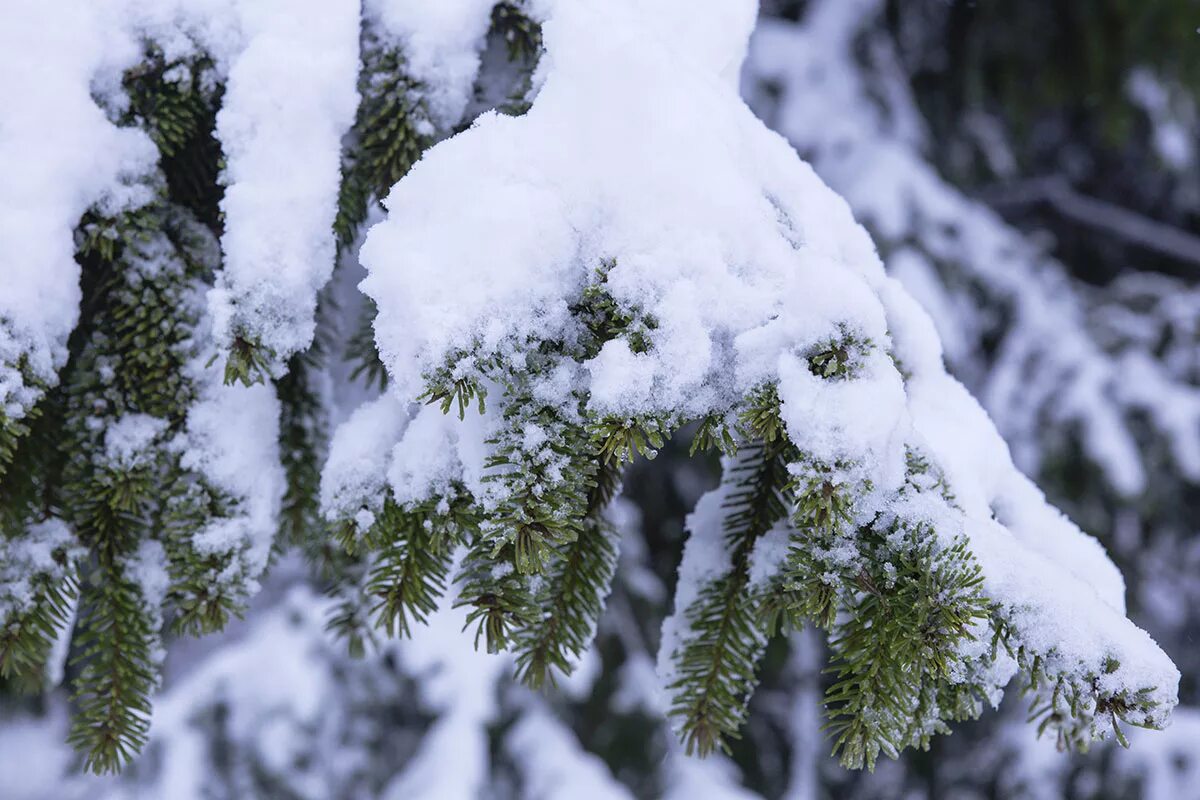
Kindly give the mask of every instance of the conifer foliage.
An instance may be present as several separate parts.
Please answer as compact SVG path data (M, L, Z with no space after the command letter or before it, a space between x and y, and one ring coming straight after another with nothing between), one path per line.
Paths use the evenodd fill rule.
M165 635L213 633L244 611L272 554L294 545L312 560L338 605L329 627L359 653L377 636L406 637L450 595L485 652L512 651L519 680L538 689L571 672L592 641L619 559L611 508L628 462L654 457L670 435L694 435L692 450L722 454L723 482L693 512L672 615L664 627L658 670L686 751L706 756L739 734L769 637L810 624L827 632L834 680L826 696L832 745L846 766L869 767L981 713L1016 673L1035 696L1034 717L1072 748L1126 724L1162 727L1174 703L1178 673L1152 641L1124 617L1119 575L1095 543L1057 513L1015 468L990 421L945 370L930 319L892 278L844 204L742 105L732 84L756 13L752 1L701 12L680 0L468 3L315 3L307 17L280 3L237 0L227 10L236 41L221 39L200 11L158 14L127 0L134 51L99 102L111 128L137 134L158 153L77 220L74 253L82 276L77 326L48 372L0 314L0 676L39 687L67 663L75 713L71 738L92 771L117 771L145 745ZM348 373L372 395L332 432L331 376ZM358 256L368 272L361 299L344 285Z

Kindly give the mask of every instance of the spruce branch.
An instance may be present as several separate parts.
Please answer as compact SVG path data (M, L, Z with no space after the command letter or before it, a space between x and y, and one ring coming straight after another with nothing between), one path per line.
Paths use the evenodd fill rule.
M463 629L476 625L475 647L483 636L487 653L498 653L508 649L515 629L537 623L539 613L530 586L530 577L517 572L513 566L515 559L513 544L504 544L497 553L495 545L480 534L466 554L456 580L461 587L454 607L466 606L470 608Z
M784 434L775 389L767 388L755 393L741 416L743 438L735 461L727 468L722 479L725 489L723 535L730 558L730 567L723 575L705 583L696 601L684 611L692 633L675 656L679 676L668 688L673 694L669 716L680 720L680 733L687 752L704 756L717 749L728 750L727 740L738 736L756 680L756 668L766 642L759 597L751 584L750 563L755 543L788 515L787 490L790 480L788 465L796 452Z
M157 685L156 670L153 660L154 632L140 589L124 575L118 565L101 562L88 576L81 599L80 634L73 663L81 669L73 698L76 708L69 742L84 754L84 768L98 774L118 772L146 744L150 724L151 694Z
M49 652L55 641L69 622L79 592L78 579L72 570L62 575L39 575L34 582L34 600L27 610L10 615L0 623L0 678L20 680L28 686L40 688L41 680L35 680L44 670Z
M439 502L427 502L411 509L402 508L389 498L375 523L372 538L378 542L376 560L370 571L365 590L373 600L371 611L375 616L376 626L385 630L389 636L410 636L412 623L423 624L436 607L445 590L454 546L470 538L477 525L468 500L463 499L447 504L445 510L439 509Z
M615 571L617 556L616 533L603 515L618 490L621 472L620 466L601 459L592 470L586 516L582 530L576 540L563 545L540 586L536 599L542 611L537 623L519 630L516 637L517 673L520 680L535 689L554 681L553 669L569 675L575 661L589 644Z

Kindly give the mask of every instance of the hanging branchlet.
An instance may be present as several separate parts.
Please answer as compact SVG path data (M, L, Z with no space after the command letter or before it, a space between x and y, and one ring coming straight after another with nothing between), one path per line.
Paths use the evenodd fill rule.
M827 477L835 471L816 469L798 488L795 521L804 543L790 548L785 578L801 603L795 611L831 631L834 681L825 698L834 750L846 767L872 769L880 752L894 758L907 746L927 746L930 735L946 729L945 721L977 716L990 687L978 682L979 666L962 662L962 645L990 626L989 607L982 593L982 574L961 537L947 545L926 522L907 518L894 511L878 516L871 524L855 529L838 486ZM952 502L943 480L918 453L909 452L907 480L889 507L898 510L924 492L945 504Z
M211 268L212 236L191 215L166 201L161 193L151 204L108 218L92 214L79 229L79 252L86 263L83 317L61 385L46 407L64 441L53 463L30 464L27 476L4 487L5 547L17 553L38 552L36 535L61 514L69 542L40 548L51 554L38 563L54 566L31 574L34 601L4 621L3 662L23 674L42 669L50 646L73 615L77 597L74 693L76 708L71 741L85 751L85 765L95 771L115 771L146 741L150 694L157 683L159 632L168 616L177 630L198 634L218 629L243 608L252 577L245 573L239 548L199 546L195 536L235 506L201 474L185 469L176 440L184 435L190 410L200 397L194 362L198 361L200 305ZM0 595L14 585L6 576Z
M722 481L724 515L720 533L729 556L729 568L702 587L698 597L684 612L691 633L675 656L677 678L668 689L674 694L669 715L679 721L679 730L688 753L706 755L716 749L728 749L727 739L737 738L756 679L756 667L766 641L765 619L757 597L760 587L752 585L751 560L756 544L789 515L786 491L790 481L788 466L796 451L784 435L777 394L772 386L753 392L741 414L740 434L742 438L736 459L727 466Z
M979 714L980 704L956 701L943 708L939 703L939 690L962 682L956 654L962 641L971 639L981 624L986 628L987 604L981 592L982 576L963 540L943 548L932 530L920 524L898 530L872 530L864 533L867 546L877 550L856 576L857 591L830 637L835 680L824 697L829 717L827 729L844 766L872 768L880 751L894 758L905 747L926 745L930 734L944 728L943 720ZM984 694L983 687L965 686L968 694Z
M115 773L145 746L149 732L152 693L158 683L153 651L156 639L151 613L147 610L141 589L118 568L113 570L106 564L104 577L98 582L89 577L81 601L80 633L74 662L81 671L73 699L76 708L74 724L69 739L70 743L85 754L84 768L96 773Z
M161 610L152 606L128 572L132 558L153 530L160 494L174 460L163 447L171 416L180 416L191 396L181 374L189 328L184 294L188 278L182 261L170 259L170 244L156 228L167 226L161 208L148 208L85 232L85 245L102 258L94 298L104 309L79 355L68 368L65 382L71 455L62 472L63 490L73 498L67 519L90 556L84 571L76 662L83 665L75 684L76 713L71 741L85 751L86 766L96 772L116 771L144 744L148 726L149 696L156 683L157 667L152 657Z
M838 477L844 473L843 465L828 466L801 458L790 466L791 480L787 490L793 504L791 525L795 531L779 578L782 591L773 595L775 619L787 621L794 627L807 620L827 631L834 625L843 584L836 578L841 572L836 561L846 557L847 549L843 546L855 532L850 510L854 493Z
M374 336L374 323L377 313L375 302L367 298L359 312L357 323L346 343L346 359L354 365L349 377L353 380L362 379L368 388L376 387L381 391L386 390L388 385L388 375L376 346Z
M488 441L491 451L485 463L485 481L492 485L493 511L485 516L481 525L484 537L494 542L494 554L511 553L513 567L521 574L542 573L558 547L575 541L582 531L586 508L588 474L579 464L580 455L590 451L586 435L582 428L564 419L559 409L541 405L516 386L512 386L505 400L504 420L498 433Z
M171 623L173 632L197 636L222 630L233 617L242 618L249 598L246 584L248 577L243 573L237 553L226 549L196 548L195 537L210 521L226 519L234 515L231 500L224 493L186 473L179 473L170 489L170 497L162 518L170 583L166 598L174 613Z
M78 594L77 572L79 563L85 554L64 524L58 519L29 526L17 536L0 538L0 678L17 681L30 688L40 688L50 648L69 623Z
M422 97L422 86L407 76L405 60L401 52L383 41L370 22L364 20L360 35L361 64L358 83L360 102L343 154L342 171L334 228L339 258L353 247L371 210L379 208L382 200L435 140L435 131ZM386 389L387 375L375 344L373 323L377 312L374 302L368 299L360 310L356 327L346 343L345 356L353 365L352 379L365 378L367 385Z
M434 129L422 100L422 87L408 76L403 53L383 41L369 23L364 23L360 37L362 60L358 84L361 99L350 135L350 145L344 154L337 215L333 226L341 250L352 244L372 205L380 202L434 141Z
M478 649L482 636L488 653L498 653L511 648L514 630L537 623L539 611L530 582L530 576L518 573L513 565L516 560L514 545L505 543L497 553L495 545L483 536L478 536L464 557L461 568L455 580L461 587L455 605L469 607L464 629L475 625L475 645Z
M374 617L376 626L392 637L411 635L413 623L423 624L445 591L454 547L473 539L478 527L470 497L460 487L450 500L427 501L410 508L402 508L389 498L374 524L377 555L371 567L365 590L372 603L370 610Z
M294 355L289 361L286 374L275 382L276 392L281 404L280 433L280 455L287 478L287 488L280 516L280 528L275 541L275 554L291 546L307 548L312 538L324 540L326 532L319 510L320 464L324 459L329 423L327 409L323 401L321 380L327 351L318 327L318 335L309 350Z
M540 612L536 624L522 627L515 637L518 677L531 688L539 688L548 683L553 684L555 671L570 675L575 662L589 645L615 570L617 558L616 532L605 517L605 512L619 488L621 471L620 465L604 460L593 465L589 483L587 511L580 534L575 540L560 546L545 577L540 581L536 599Z
M325 628L336 640L344 642L347 653L353 658L360 659L366 655L368 642L375 642L375 630L371 620L369 610L370 602L365 585L366 563L358 562L352 565L357 568L347 570L333 581L330 589L326 593L334 597L335 601L327 619Z

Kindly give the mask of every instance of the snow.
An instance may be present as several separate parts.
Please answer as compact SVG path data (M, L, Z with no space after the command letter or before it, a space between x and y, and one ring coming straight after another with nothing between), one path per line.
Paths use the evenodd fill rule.
M86 209L96 205L109 214L150 201L152 192L140 181L153 171L158 153L143 130L115 126L93 97L95 90L110 110L121 108L120 74L143 56L141 36L159 43L168 58L210 53L226 86L216 132L225 158L223 211L225 266L211 300L217 334L226 346L235 334L256 340L282 359L311 342L316 294L332 272L334 253L332 227L338 194L341 140L352 122L358 99L356 88L360 12L358 2L307 2L303 7L281 0L207 0L197 3L126 0L35 2L19 1L0 32L0 103L8 112L0 129L0 167L7 177L0 191L0 241L4 242L6 291L0 297L0 402L9 416L20 417L36 397L14 368L23 355L35 379L52 384L65 358L65 340L77 318L79 270L74 261L73 229Z
M608 768L596 755L582 751L573 732L544 709L534 708L522 715L509 736L509 746L524 769L526 796L547 800L630 800L634 796L614 779Z
M459 122L472 96L475 79L479 71L481 55L496 0L365 0L365 14L370 19L377 19L393 45L404 54L406 74L421 85L421 96L435 126L442 130L449 130Z
M377 512L381 507L390 454L409 421L409 412L394 396L386 394L362 405L336 429L322 475L321 494L322 513L329 519L338 519L354 515L363 507Z
M116 467L127 470L145 463L149 454L148 449L153 442L167 430L168 421L145 414L128 414L109 425L104 432L104 444L107 458Z
M971 321L947 329L957 303L935 276L934 258L965 254L983 281L1012 294L1025 335L1005 341L984 401L1013 423L1024 454L1047 395L1057 394L1060 420L1080 420L1087 447L1123 494L1139 492L1147 482L1124 411L1147 410L1185 475L1200 476L1200 400L1138 350L1112 363L1086 335L1082 309L1055 297L1056 271L1009 270L1038 260L995 216L964 205L915 155L922 136L913 108L889 121L847 113L863 91L846 68L794 103L783 119L789 137L814 145L823 172L885 239L909 236L912 199L934 221L956 220L958 237L920 230L921 245L890 256L891 279L850 207L742 104L733 91L757 8L745 0L699 15L687 0L541 0L546 50L533 109L520 119L490 114L432 150L387 197L388 219L374 225L361 252L392 390L360 408L338 429L322 479L322 513L370 527L385 495L404 505L446 496L460 483L479 500L496 502L483 465L501 419L496 408L460 419L415 403L431 373L451 363L461 378L491 358L520 373L539 343L578 337L572 306L601 263L612 263L605 284L622 310L648 321L649 352L636 352L627 337L608 342L593 359L536 376L532 394L575 421L580 392L592 417L725 413L763 383L777 385L788 435L808 458L869 489L856 514L887 512L937 524L943 544L965 534L1017 642L1043 657L1049 669L1113 695L1147 689L1157 705L1138 721L1162 726L1175 702L1179 674L1149 636L1125 619L1124 582L1101 546L1059 513L1021 472L983 407L944 370L940 330L953 360L970 356ZM271 386L225 387L211 357L236 334L250 337L282 359L311 342L317 293L330 277L341 143L355 113L360 9L356 2L262 0L18 2L14 23L0 30L0 157L0 241L7 255L0 304L0 408L18 418L36 398L12 365L27 357L34 378L52 383L80 302L71 231L89 206L111 211L145 202L154 153L144 133L115 127L92 96L118 108L117 77L142 54L138 35L149 34L172 55L210 52L226 85L217 131L225 152L224 263L187 372L199 395L171 444L183 466L230 501L230 514L206 525L191 542L202 553L238 554L227 578L254 582L266 565L285 484L278 451L279 404ZM155 736L175 739L159 778L174 796L200 796L203 740L190 719L196 696L227 696L238 737L280 709L314 723L331 676L314 655L319 631L295 630L286 609L258 626L242 651L212 661L157 705ZM498 682L512 661L476 652L449 600L397 655L440 715L411 763L390 783L384 796L470 796L485 785ZM367 0L366 13L388 29L441 132L455 128L469 105L492 6L491 0ZM527 702L507 744L537 796L624 797L628 794L538 698ZM691 516L673 615L664 625L658 670L664 684L674 681L673 657L687 637L685 612L706 582L730 569L720 489L704 496ZM789 72L848 58L854 21L870 2L815 4L811 31L773 25L757 36L754 57L765 71ZM63 522L49 519L0 544L0 621L29 607L31 578L63 572L50 554L74 540ZM700 765L671 752L672 796L747 796L721 759ZM133 467L169 428L164 420L129 414L105 431L106 456L121 467ZM956 502L903 505L894 500L912 446L931 453ZM127 564L152 611L160 609L168 584L162 544L148 540ZM810 369L812 350L847 336L869 343L850 376L827 380ZM761 538L751 560L751 587L765 586L787 550L787 530L782 525ZM283 770L299 752L286 727L262 729L264 763ZM1035 340L1049 337L1057 349L1053 380L1028 390L1025 367L1042 354ZM623 703L662 704L645 679L649 660L632 658ZM530 423L518 432L524 449L546 454L554 431ZM1151 111L1165 107L1160 87L1135 77L1129 92ZM836 155L849 142L871 152L871 170ZM1187 154L1160 128L1162 157L1181 161ZM991 680L1002 685L1015 665L1004 661ZM936 311L937 327L909 292ZM489 405L504 393L489 383Z
M54 559L55 550L62 551L68 564L82 557L83 550L75 545L75 538L69 527L60 519L52 518L25 527L24 535L19 537L0 537L0 624L8 621L15 615L28 611L35 600L35 580L48 578L51 582L63 580L68 569Z
M279 402L271 386L261 384L249 387L224 385L220 366L212 362L211 349L196 357L186 369L199 388L199 397L188 410L185 428L172 442L183 468L195 472L232 502L229 516L215 517L193 536L193 544L200 552L219 554L239 553L240 577L252 582L267 565L286 482L279 456Z
M92 88L109 84L142 55L135 39L120 28L113 2L16 0L6 6L0 34L0 160L0 249L4 251L0 282L0 412L11 418L21 418L39 394L15 368L25 358L31 378L46 385L56 383L56 373L66 360L66 339L77 321L80 296L73 231L84 211L97 204L110 213L149 200L149 190L135 181L156 163L157 151L144 131L114 126L93 97Z
M573 341L572 303L601 264L609 264L605 285L621 309L655 322L648 330L649 352L634 353L627 342L610 343L585 366L589 413L625 416L722 413L763 382L777 384L788 434L807 457L869 491L854 513L861 517L888 506L903 481L907 447L930 451L962 506L947 504L931 518L946 546L965 531L985 575L985 592L1016 630L1017 640L1085 686L1113 656L1121 665L1101 681L1105 693L1152 689L1159 704L1147 720L1161 725L1173 704L1178 675L1168 658L1124 616L1123 583L1099 545L1062 517L1016 469L998 432L976 402L946 373L934 325L898 282L886 276L873 245L848 208L787 145L750 114L727 80L728 52L745 46L740 27L698 31L695 43L670 27L670 5L585 1L552 4L544 30L544 81L530 111L519 119L487 114L465 132L433 148L388 197L388 218L370 230L360 256L370 275L361 286L379 305L375 334L397 398L412 401L435 370L462 363L463 354L525 370L525 353L541 341ZM711 494L691 518L674 617L666 623L660 661L666 684L672 681L671 655L688 636L680 616L702 584L728 563ZM846 337L869 343L850 376L828 380L812 373L807 354ZM883 152L897 163L896 180L930 184L936 178L915 170L904 143ZM831 28L852 18L848 5L823 5L817 17ZM882 206L875 218L884 232L902 229L904 221ZM564 416L572 414L573 393L558 394ZM1104 441L1121 441L1121 425L1110 422ZM934 184L931 197L943 207L952 200ZM849 41L841 28L829 41ZM561 370L546 379L561 387ZM1087 346L1078 334L1067 345ZM869 189L850 186L852 198Z
M226 257L220 281L210 298L217 338L225 347L238 335L264 346L281 361L312 342L317 293L333 272L335 249L332 227L336 211L340 173L341 138L352 124L357 103L359 12L358 2L317 0L298 4L293 0L241 0L236 4L243 47L228 63L225 91L215 130L225 158L222 248Z
M1131 71L1127 80L1126 90L1130 100L1146 113L1153 125L1153 142L1159 156L1165 164L1177 171L1183 171L1195 162L1195 145L1189 134L1189 123L1194 124L1198 111L1190 102L1186 95L1180 98L1172 98L1172 88L1157 77L1147 67L1138 67Z
M780 290L816 290L817 274L794 271L793 245L777 234L779 223L769 195L797 198L820 185L815 176L738 103L729 110L730 87L709 70L686 69L675 42L644 22L640 11L619 3L603 9L585 3L563 5L545 26L547 78L531 112L517 119L487 114L468 131L433 149L388 197L389 218L371 230L360 255L370 274L362 286L381 306L376 335L400 397L413 395L424 375L462 349L510 356L520 342L564 334L570 297L604 257L617 257L608 284L622 305L638 305L659 322L652 339L661 358L642 360L612 345L589 365L595 410L621 413L637 403L689 412L731 401L737 391L724 357L734 336L781 312ZM836 233L853 224L843 203L827 192L802 233L811 246L807 258L840 260L845 243ZM805 331L814 342L832 331L815 319ZM860 240L864 268L880 269L867 244ZM852 286L856 278L832 271L821 278ZM596 25L611 25L614 37L586 36ZM698 175L704 175L705 191L696 192Z

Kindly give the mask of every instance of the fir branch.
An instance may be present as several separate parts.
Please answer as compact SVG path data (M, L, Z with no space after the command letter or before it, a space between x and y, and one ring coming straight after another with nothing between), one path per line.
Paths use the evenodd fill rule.
M365 590L372 599L376 626L385 629L389 636L410 636L412 623L424 623L445 590L453 546L469 538L477 527L469 502L460 498L447 503L444 511L439 510L439 502L428 502L412 509L403 509L389 498L375 523L372 538L379 542L377 558L370 571Z
M488 471L483 480L495 485L496 507L483 520L483 534L493 542L494 556L507 555L518 574L542 573L558 546L574 541L581 533L587 506L587 468L581 464L581 455L590 451L584 429L565 420L557 409L536 403L521 379L516 379L505 400L505 419L500 431L488 441L492 451L484 464Z
M541 688L545 683L554 681L553 668L569 675L575 661L588 646L610 587L617 560L616 534L603 515L619 487L621 469L610 461L601 461L593 469L586 516L582 530L576 540L562 547L540 587L536 598L542 612L537 623L518 630L516 641L518 678L533 688Z
M723 534L730 557L730 568L725 574L705 584L698 599L685 611L692 633L676 656L679 678L668 688L674 693L669 715L680 720L680 730L687 752L704 756L716 749L728 750L727 739L737 737L756 681L755 671L766 641L760 602L750 582L750 560L756 542L789 514L785 493L790 480L788 465L796 452L784 434L775 390L769 389L756 393L742 416L743 434L755 438L739 447L738 458L722 478L726 489Z
M350 374L351 379L364 378L367 387L378 386L381 392L387 389L388 375L375 343L374 334L374 322L377 315L377 308L373 300L365 298L356 327L346 343L346 359L356 364ZM465 405L471 401L464 399L464 403L460 406L460 417L465 414ZM483 399L481 395L479 399L481 412ZM443 413L447 411L450 406L443 406ZM428 402L435 402L431 396Z
M455 607L466 606L470 607L463 629L476 625L475 645L478 649L480 638L484 637L487 653L498 653L509 648L514 630L537 623L539 612L529 585L530 579L513 568L515 557L513 544L504 544L498 552L495 545L483 536L477 536L475 542L467 552L456 580L461 586Z
M146 744L150 724L151 696L157 682L152 654L154 643L153 626L144 606L144 599L139 588L114 565L101 563L90 574L82 595L78 652L73 661L81 670L73 697L76 708L69 743L85 753L84 768L99 774L117 772Z
M303 546L311 537L319 537L326 531L319 510L320 482L320 467L324 454L324 444L328 437L328 420L320 397L317 382L326 352L323 343L318 335L309 350L293 355L288 364L287 372L275 382L276 393L280 400L280 454L287 480L287 488L280 515L280 527L275 544L276 551L288 546Z
M987 618L987 603L981 592L982 576L963 539L943 548L932 530L920 525L902 530L899 545L892 530L873 534L888 551L888 560L874 559L855 577L859 592L828 642L834 657L834 681L825 698L834 753L847 768L873 768L880 751L895 758L902 748L928 742L922 711L938 713L931 694L949 679L959 643L974 636L975 625Z
M0 679L18 679L32 688L40 688L41 681L33 679L44 671L50 649L69 621L79 591L78 580L72 570L61 576L41 576L34 583L34 600L26 611L11 615L0 624Z
M407 76L403 53L380 43L369 26L364 26L361 45L362 59L358 88L361 99L350 135L351 146L345 153L334 229L341 251L351 246L372 204L380 202L433 142L432 127L420 98L420 85Z

